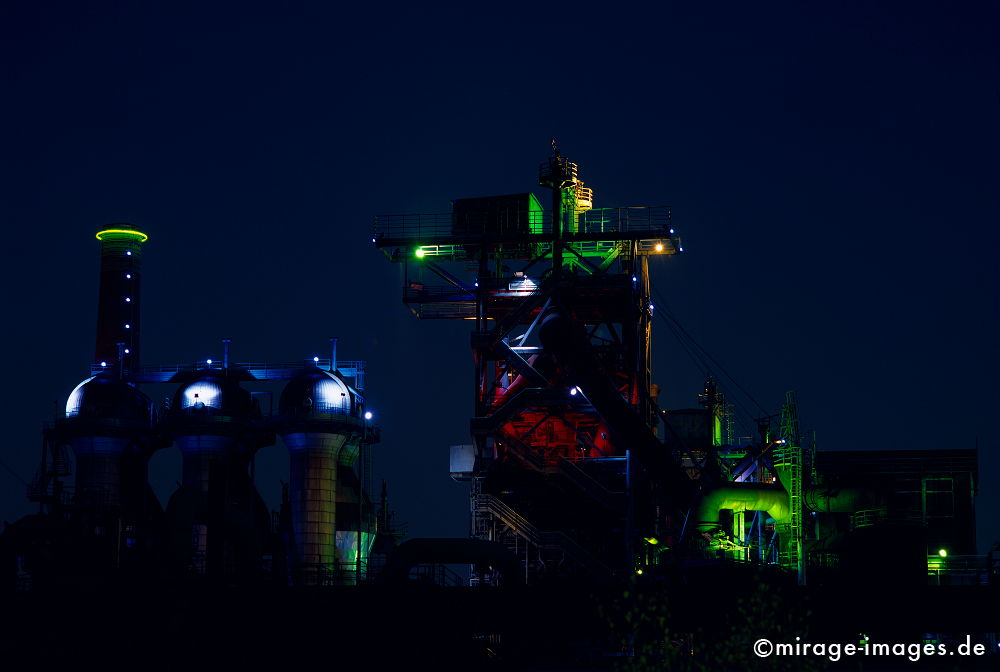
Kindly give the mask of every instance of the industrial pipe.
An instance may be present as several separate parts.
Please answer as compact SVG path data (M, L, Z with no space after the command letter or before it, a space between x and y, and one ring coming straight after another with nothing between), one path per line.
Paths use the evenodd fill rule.
M721 510L725 509L757 511L765 511L779 524L789 522L791 511L787 492L781 486L750 483L732 483L709 491L703 495L694 515L694 528L700 532L708 532L718 527Z

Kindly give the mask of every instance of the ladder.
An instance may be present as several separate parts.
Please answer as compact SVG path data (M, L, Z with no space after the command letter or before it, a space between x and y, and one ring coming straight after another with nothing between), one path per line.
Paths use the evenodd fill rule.
M774 455L774 464L780 475L789 496L790 520L786 537L787 541L779 545L779 563L796 571L800 585L805 584L805 564L803 554L803 454L800 438L796 395L794 391L787 391L786 400L782 407L780 433L781 443Z

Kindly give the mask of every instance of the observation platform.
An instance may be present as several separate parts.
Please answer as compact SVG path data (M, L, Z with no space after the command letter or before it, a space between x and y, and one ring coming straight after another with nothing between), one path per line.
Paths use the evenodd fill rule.
M551 212L525 208L517 210L485 211L457 211L453 213L385 215L375 217L371 241L393 262L418 261L425 258L440 261L479 261L485 248L493 258L530 259L543 258L551 255L554 237ZM635 243L635 253L639 255L676 254L683 251L681 240L671 227L671 206L642 206L592 209L578 212L575 221L568 222L561 234L561 239L569 254L582 258L606 258L615 256L624 245Z

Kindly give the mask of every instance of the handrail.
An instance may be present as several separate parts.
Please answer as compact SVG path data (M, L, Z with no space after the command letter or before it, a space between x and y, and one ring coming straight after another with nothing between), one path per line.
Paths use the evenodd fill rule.
M301 372L304 368L315 367L324 370L330 370L330 358L315 358L290 362L235 362L230 365L230 369L241 369L246 371L257 380L286 380ZM213 360L210 365L206 360L187 364L168 364L142 367L134 371L128 371L127 379L134 382L147 383L170 382L174 375L184 372L192 372L205 370L220 371L224 370L223 361ZM361 360L337 360L335 369L345 377L354 379L355 386L360 392L364 386L365 362ZM92 364L90 368L91 376L110 371L111 367L103 367L98 364Z
M486 240L493 238L509 238L512 234L528 235L533 234L548 235L552 233L552 212L523 209L486 212L391 214L375 216L373 224L373 241L376 246L395 245L406 242L428 245L453 239ZM663 237L672 237L672 206L627 206L625 207L595 208L578 212L574 228L564 233L565 240L572 240L574 235L653 233ZM485 221L495 221L497 230L486 230Z
M493 495L481 494L475 497L476 510L490 513L498 517L515 532L534 545L546 548L556 548L564 552L579 564L597 574L610 573L610 569L583 547L562 531L542 532L526 519L506 504Z
M521 536L533 544L539 545L541 537L539 530L534 525L503 502L494 496L485 494L481 494L475 497L475 505L477 510L491 513L499 518Z

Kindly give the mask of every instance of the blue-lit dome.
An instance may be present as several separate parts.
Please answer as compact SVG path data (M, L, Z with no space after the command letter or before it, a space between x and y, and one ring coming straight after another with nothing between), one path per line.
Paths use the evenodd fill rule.
M234 381L227 378L220 370L205 370L197 373L195 378L180 388L175 395L172 406L174 413L201 413L234 417L251 417L254 412L253 400L249 392L241 387Z
M153 403L147 396L137 389L135 385L110 374L99 374L83 381L73 389L67 400L65 408L65 417L95 420L116 420L120 421L150 423L155 420Z
M358 416L363 402L359 395L353 390L336 374L316 368L306 370L289 381L282 392L279 402L279 412L286 416L298 416L312 414L329 414Z

